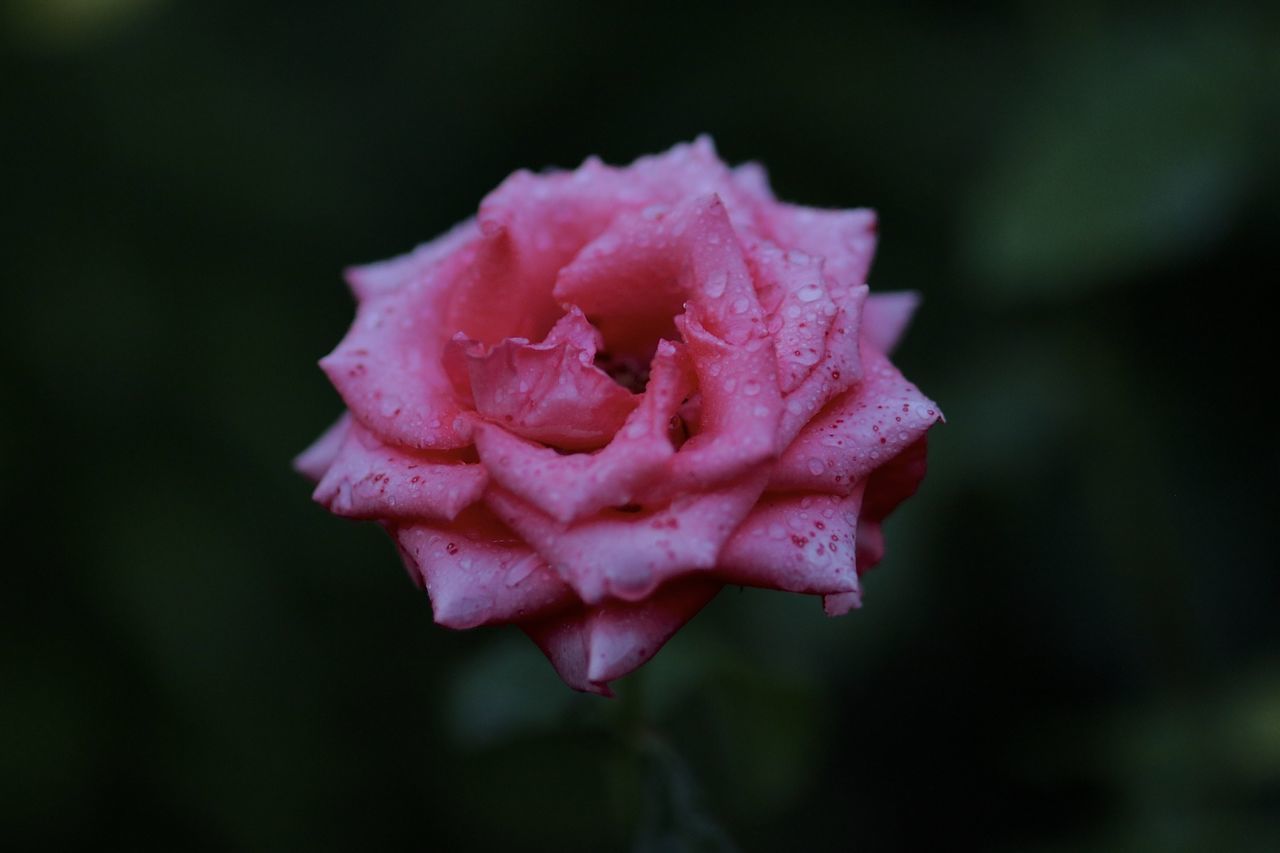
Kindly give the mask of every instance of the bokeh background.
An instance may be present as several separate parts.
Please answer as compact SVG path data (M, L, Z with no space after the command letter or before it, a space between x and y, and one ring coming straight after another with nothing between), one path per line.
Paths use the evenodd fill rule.
M11 850L836 850L1157 851L1280 850L1280 648L1274 311L1261 300L1274 285L1280 206L1280 32L1266 5L1076 3L743 4L184 2L176 0L9 0L0 6L0 242L3 246L0 455L6 562L0 606L0 847ZM949 416L931 439L931 472L920 494L888 524L889 558L869 576L864 610L828 621L813 600L727 590L667 647L616 703L571 694L515 629L452 633L436 627L380 530L326 516L288 462L341 408L314 362L341 337L353 312L339 269L403 251L470 214L481 197L515 167L572 166L592 152L622 163L707 130L729 161L763 160L781 197L813 205L878 207L883 238L872 287L922 290L926 304L896 359Z

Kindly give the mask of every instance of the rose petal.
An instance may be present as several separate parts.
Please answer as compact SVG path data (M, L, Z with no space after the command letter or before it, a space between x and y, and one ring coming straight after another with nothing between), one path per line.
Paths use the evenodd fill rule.
M880 562L885 554L885 541L881 522L897 506L915 493L925 474L927 436L922 436L919 440L902 451L893 459L873 472L866 484L863 511L858 521L857 534L857 569L860 576ZM827 596L824 600L824 608L829 616L843 615L853 608L861 606L860 593L853 597Z
M464 508L478 500L486 487L488 476L483 465L464 463L459 452L422 452L386 445L371 432L352 421L333 460L313 493L313 498L339 516L370 519L453 519Z
M866 340L881 353L890 354L896 346L909 324L912 317L920 302L919 294L911 291L879 293L869 295L863 310L861 331Z
M410 570L418 574L430 595L435 621L450 628L463 629L488 624L535 619L575 604L577 600L569 586L533 551L485 513L471 511L464 520L452 525L415 524L394 529L394 536Z
M691 144L679 144L663 154L643 157L626 167L611 167L590 156L576 171L551 171L538 175L523 169L514 173L482 202L478 219L488 227L508 229L527 275L550 285L559 269L569 262L583 246L604 232L620 214L635 213L659 205L671 206L691 197L719 194L729 206L735 227L753 227L759 219L759 203L747 184L719 160L710 138L703 135Z
M344 412L333 425L329 428L305 450L294 459L293 465L295 470L317 483L332 464L344 439L352 421L350 415Z
M535 548L572 587L586 604L597 604L607 596L636 601L650 594L659 584L678 575L714 567L720 549L758 499L768 474L761 472L714 491L681 495L664 508L645 512L602 511L599 515L571 524L561 523L505 490L490 488L485 500L494 513Z
M872 474L865 487L863 511L858 521L857 534L857 572L862 575L880 562L885 554L885 542L881 521L899 504L914 493L925 475L926 436L918 440ZM844 596L827 596L824 600L824 608L828 616L843 615L853 608L862 606L859 592L852 597Z
M522 254L511 231L503 224L486 220L481 216L482 235L471 263L452 288L445 323L449 330L486 343L495 343L509 337L540 338L562 312L551 296L552 274L538 268L538 261Z
M549 296L558 272L587 244L608 229L619 216L677 203L690 197L719 193L730 206L732 221L746 229L759 221L756 200L745 192L716 154L710 139L702 136L692 144L677 145L664 154L641 158L628 167L609 167L590 157L575 171L534 174L524 170L516 172L482 202L478 219L486 233L501 234L509 246L512 274L500 276L496 286L485 278L470 279L461 290L469 294L459 300L458 317L469 316L490 324L488 332L468 335L491 342L510 336L536 337L542 327L532 320L519 332L522 310L545 320L550 305ZM503 294L498 319L486 319L486 306L491 307L496 292Z
M700 578L677 581L660 589L650 598L637 603L610 601L601 606L521 626L547 656L562 679L574 689L608 696L612 694L607 683L630 673L655 655L668 640L719 591L722 585Z
M859 520L857 536L857 567L860 575L871 569L883 559L886 551L885 541L881 522L870 520L864 517Z
M634 350L658 330L669 330L673 322L685 341L698 375L700 394L700 431L672 458L667 475L640 498L642 503L659 503L690 489L711 487L736 478L777 454L777 427L782 411L775 358L743 251L721 200L713 196L688 201L664 216L620 218L616 226L586 248L559 274L556 297L578 305L595 320L610 348ZM686 314L674 316L682 304L688 307Z
M793 390L824 357L827 334L837 310L836 303L830 297L819 259L803 253L782 250L772 244L762 243L752 246L749 256L756 284L777 358L780 386L784 395Z
M862 607L861 591L850 592L823 596L824 611L828 617L836 617L845 615L852 610Z
M464 364L476 413L523 437L567 449L581 450L599 447L610 440L640 400L594 365L595 343L579 325L587 323L575 309L568 321L562 320L554 334L541 344L530 344L519 339L507 339L492 347L459 336L451 342L446 357L447 370L454 382L458 383L458 363Z
M823 268L828 278L842 286L853 287L865 283L877 242L877 220L875 212L869 209L825 210L780 203L765 208L766 233L778 245L822 257L825 262Z
M785 399L778 431L778 445L782 448L788 447L812 417L832 400L844 393L861 379L863 370L858 341L858 331L867 289L864 285L849 289L837 288L832 295L838 310L826 337L823 359Z
M672 321L687 300L699 306L703 322L714 333L735 343L744 343L762 323L760 308L742 249L723 200L717 195L694 198L671 209L619 216L614 225L586 247L557 276L554 294L562 303L578 305L601 331L610 351L638 353L658 337L671 337Z
M731 169L733 184L741 193L745 200L750 202L760 218L764 218L760 211L776 204L776 199L770 185L766 169L759 162L746 162ZM736 220L735 227L739 227Z
M816 491L846 494L859 482L921 437L940 417L937 406L903 377L885 356L865 346L861 352L865 371L862 381L809 422L783 454L774 468L770 488L779 491Z
M716 574L723 582L809 594L833 594L857 592L859 588L855 561L856 535L862 490L860 486L847 496L819 495L765 495L725 545L718 562Z
M476 449L495 482L561 522L569 522L604 509L631 503L639 489L662 472L674 450L667 430L670 420L693 385L693 374L687 358L677 346L663 340L655 353L646 390L641 402L605 448L597 453L564 455L513 436L501 427L483 423L476 428Z
M686 342L699 381L698 430L669 461L666 474L638 496L642 504L661 503L686 492L712 488L756 470L777 455L778 424L782 414L782 400L778 388L773 354L764 333L758 330L744 343L734 344L715 336L701 324L692 305L690 312L678 318L677 324Z
M466 225L448 240L398 259L353 270L348 275L361 298L354 323L337 348L319 363L357 420L389 442L413 448L442 449L463 447L470 442L470 425L459 408L440 358L449 334L441 324L452 284L464 273L475 254L479 231Z

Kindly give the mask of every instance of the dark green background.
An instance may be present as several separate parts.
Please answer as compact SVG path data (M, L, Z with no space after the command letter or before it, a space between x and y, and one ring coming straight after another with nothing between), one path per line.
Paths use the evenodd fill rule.
M0 452L6 551L0 609L0 848L165 850L506 850L715 849L729 835L743 850L1280 850L1280 575L1276 572L1275 315L1260 300L1274 286L1280 206L1280 40L1263 4L1187 12L1152 6L910 3L829 11L796 2L704 8L681 4L401 3L8 0L2 9ZM888 524L889 559L869 576L865 609L831 621L811 599L727 590L644 670L644 725L626 704L572 695L514 629L452 633L436 627L379 530L326 516L288 463L341 408L314 361L338 341L353 313L338 270L405 250L467 215L515 167L627 159L711 131L727 160L761 159L783 198L817 205L878 207L882 241L873 287L922 290L926 303L897 360L944 409L923 491Z

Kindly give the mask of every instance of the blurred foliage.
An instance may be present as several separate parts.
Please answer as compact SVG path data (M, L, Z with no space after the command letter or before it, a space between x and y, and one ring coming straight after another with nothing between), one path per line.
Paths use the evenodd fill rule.
M1269 4L981 4L775 5L257 2L14 0L0 8L4 258L0 471L11 558L0 606L0 847L23 849L819 850L1272 850L1280 848L1280 641L1276 479L1280 461L1268 416L1271 315L1261 301L1280 218L1280 30ZM572 165L591 152L622 162L706 130L730 161L763 160L782 197L811 204L877 206L883 235L872 286L923 291L926 305L897 359L949 415L932 439L930 478L888 527L889 559L868 577L865 609L828 621L813 600L727 590L611 703L568 693L518 632L439 630L378 529L341 523L314 507L287 463L340 409L314 361L339 339L352 313L338 270L404 250L469 214L486 191L517 166Z

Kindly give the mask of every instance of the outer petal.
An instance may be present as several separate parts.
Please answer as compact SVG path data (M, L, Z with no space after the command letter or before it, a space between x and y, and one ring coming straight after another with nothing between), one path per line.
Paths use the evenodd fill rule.
M883 353L891 353L905 332L920 301L919 293L911 291L893 292L871 294L864 307L862 319L862 335L876 349Z
M560 523L506 491L492 487L486 495L487 505L551 564L587 604L597 604L608 596L634 601L645 598L660 584L678 575L714 567L722 546L760 497L766 475L762 472L715 491L684 495L660 510L636 513L608 510L572 525Z
M838 288L833 292L837 313L828 331L822 360L784 400L784 408L779 426L778 446L783 449L789 446L807 423L829 402L844 393L862 378L863 369L858 340L858 331L867 289L865 285L850 289Z
M317 483L331 465L336 457L352 421L349 413L344 412L339 419L293 461L295 470Z
M867 209L825 210L779 203L766 210L766 233L779 245L822 257L825 261L824 270L827 276L840 285L852 287L865 283L877 242L877 220L874 211Z
M857 523L857 567L859 576L877 565L885 554L885 542L881 522L898 505L916 491L925 474L926 466L926 437L922 436L919 440L905 449L892 460L874 472L866 483L866 496L870 499L864 501L863 512ZM823 606L829 616L842 615L861 604L860 594L826 596Z
M668 432L669 422L693 386L693 374L688 362L676 345L662 341L654 358L646 391L641 402L606 447L595 454L561 454L552 449L531 444L494 425L482 424L476 428L476 444L480 457L496 483L561 522L569 522L604 509L632 503L640 488L660 474L674 451Z
M859 482L921 437L940 417L936 404L924 396L896 370L886 357L864 346L862 356L866 369L863 381L812 420L783 454L774 469L770 489L785 491L818 491L845 495Z
M749 255L757 287L775 349L781 390L784 394L792 391L824 357L827 334L837 310L836 304L830 297L819 259L799 252L785 251L766 243L753 246Z
M607 683L629 674L656 654L671 636L705 605L720 590L720 584L700 577L675 582L656 591L651 597L636 603L610 601L600 606L522 626L548 657L563 680L571 687L580 691L612 695Z
M572 591L539 556L483 512L472 512L462 521L453 525L412 524L392 531L409 569L419 577L430 595L435 621L448 627L457 629L543 617L577 603Z
M860 486L847 496L786 494L765 496L726 545L720 557L716 574L723 582L811 594L832 594L855 593L859 590L855 560L856 535L862 490Z
M845 615L850 611L861 607L861 592L859 591L824 596L823 601L824 611L830 618Z
M456 384L459 363L464 364L472 400L478 414L521 436L566 449L587 449L604 445L616 432L640 400L594 365L595 343L581 326L589 326L575 309L542 344L530 344L520 339L507 339L492 347L460 337L450 343L446 368Z
M470 426L456 402L440 357L449 334L441 323L452 285L462 276L475 256L479 235L474 226L464 225L447 239L405 257L351 271L348 276L361 298L354 324L336 349L319 362L356 419L388 441L407 447L437 449L462 447L470 442Z
M483 465L464 463L459 453L413 451L384 444L369 430L353 422L347 430L334 459L315 489L313 498L340 516L370 519L453 519L463 509L479 499L489 480Z

